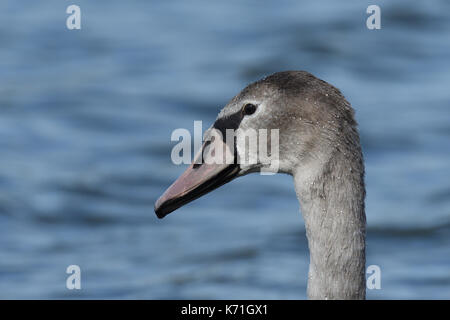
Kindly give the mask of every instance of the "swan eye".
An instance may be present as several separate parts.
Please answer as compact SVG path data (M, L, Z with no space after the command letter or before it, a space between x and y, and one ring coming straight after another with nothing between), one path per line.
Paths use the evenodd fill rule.
M249 104L244 105L243 110L243 114L246 115L250 115L254 113L255 113L255 112L257 108L257 106L253 104L249 103Z

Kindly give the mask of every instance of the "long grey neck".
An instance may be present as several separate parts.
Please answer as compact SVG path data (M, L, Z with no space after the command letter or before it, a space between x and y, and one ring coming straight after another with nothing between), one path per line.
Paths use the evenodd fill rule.
M365 228L366 222L364 206L365 191L364 186L364 169L360 149L358 152L348 153L337 152L324 164L311 169L305 174L306 168L298 168L293 172L296 189L305 223L306 231L310 253L310 265L308 279L308 299L365 299Z

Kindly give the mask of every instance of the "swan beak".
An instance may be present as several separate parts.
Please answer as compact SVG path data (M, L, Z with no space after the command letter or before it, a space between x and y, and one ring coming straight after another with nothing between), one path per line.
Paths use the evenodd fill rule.
M231 156L233 160L231 164L221 161L224 164L218 164L210 162L205 159L206 150L209 146L208 142L202 146L202 150L197 154L196 159L186 170L164 193L155 203L155 212L158 218L163 218L168 214L188 203L202 196L227 183L234 179L237 175L240 169L238 165L234 163L234 156ZM222 147L224 151L224 159L227 152L230 154L230 150L226 143L218 140L213 148ZM197 164L198 158L203 156L203 162Z

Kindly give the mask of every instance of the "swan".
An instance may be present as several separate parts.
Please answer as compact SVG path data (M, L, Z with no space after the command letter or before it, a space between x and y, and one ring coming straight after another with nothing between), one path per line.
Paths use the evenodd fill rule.
M224 133L225 129L279 129L278 172L292 175L296 193L304 220L310 255L307 290L308 299L365 299L365 229L366 225L365 206L364 163L353 109L337 88L305 71L283 71L271 75L247 86L222 109L212 127ZM267 163L261 162L240 164L235 161L231 163L219 164L193 163L165 192L155 203L155 212L158 218L162 218L172 211L238 177L265 169L271 171ZM234 151L235 158L249 156L250 148L243 154L238 142L242 139L238 130L235 139L237 146ZM222 143L228 146L225 138Z

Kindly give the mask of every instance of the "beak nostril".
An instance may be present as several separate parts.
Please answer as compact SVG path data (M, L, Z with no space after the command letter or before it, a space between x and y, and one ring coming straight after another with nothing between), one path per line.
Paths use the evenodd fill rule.
M195 169L199 168L203 163L203 153L205 152L206 148L208 148L211 143L211 140L206 140L208 141L205 141L201 149L201 151L196 158L195 157L194 163L192 168ZM199 162L198 159L198 158L201 158Z
M202 164L203 163L194 163L193 165L193 169L195 169L199 168Z

